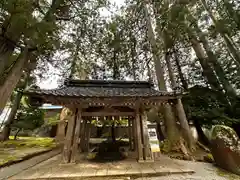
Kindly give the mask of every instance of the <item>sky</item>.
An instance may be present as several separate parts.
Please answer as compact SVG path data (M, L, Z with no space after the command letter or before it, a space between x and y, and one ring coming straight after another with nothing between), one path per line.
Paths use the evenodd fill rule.
M58 81L60 78L61 77L57 74L60 74L60 71L49 64L48 67L49 65L49 78L47 78L41 79L37 78L37 85L42 89L53 89L58 87ZM119 7L123 5L124 5L124 0L110 0L110 3L111 1L114 5L114 3ZM112 13L107 10L108 9L103 9L101 12L102 16L106 16L106 17L110 15ZM111 10L113 11L112 8Z

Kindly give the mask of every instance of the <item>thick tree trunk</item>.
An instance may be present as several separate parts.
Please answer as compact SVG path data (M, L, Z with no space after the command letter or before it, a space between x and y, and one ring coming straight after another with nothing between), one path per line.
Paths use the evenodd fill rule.
M191 12L188 12L189 16L190 19L194 26L195 30L198 33L199 37L199 38L205 50L208 57L209 63L210 64L211 64L215 71L218 77L218 78L222 85L228 97L236 97L236 93L232 86L229 82L227 78L226 77L225 73L223 69L219 63L217 58L213 51L212 51L210 46L209 45L208 41L206 37L199 27L198 26L197 21L191 14Z
M8 72L5 72L10 62L9 61L10 57L12 54L14 50L15 46L12 42L5 37L0 37L0 78L1 76L0 81L0 85L3 84L4 80L3 78L5 77L4 74Z
M215 55L211 49L210 48L206 39L202 34L201 36L201 40L205 49L210 61L211 62L216 73L218 77L218 78L222 85L226 93L230 98L232 97L236 97L236 93L232 86L229 82L227 78L226 77L225 73L223 69L219 63Z
M173 70L172 65L170 61L171 54L169 53L171 52L166 52L165 55L165 60L168 70L168 72L170 80L172 90L174 90L176 87L177 86L176 81L175 79Z
M131 46L131 53L132 67L133 79L136 80L137 80L136 69L136 41L135 36L134 38L131 32L130 36L131 42L134 44L132 45Z
M78 37L75 43L76 43L76 48L74 53L73 54L73 58L71 66L71 69L69 77L70 79L75 77L73 76L76 75L77 67L76 61L77 62L80 49L80 41ZM78 27L76 35L77 34L79 37L79 32L80 30ZM82 78L81 76L77 78ZM79 73L80 75L80 72Z
M189 149L192 150L196 147L195 146L194 139L190 130L190 129L187 119L184 109L181 99L177 99L176 106L177 115L179 120L184 139L187 141Z
M216 29L222 37L223 38L230 53L231 53L235 60L238 64L239 66L240 62L240 52L236 46L235 45L233 41L226 32L223 32L222 28L223 27L219 25L219 23L212 13L210 9L207 4L206 0L201 0L203 6L208 13L210 17L214 23L216 27Z
M178 118L178 119L180 123L182 134L183 132L184 137L187 141L188 145L190 149L194 148L193 139L189 126L184 109L182 103L181 99L177 99L176 106L176 111ZM170 53L168 52L166 52L165 58L168 69L170 80L172 88L173 89L175 89L177 85L175 79L173 69L170 60Z
M197 37L192 34L189 29L189 33L190 41L197 57L201 65L203 70L203 74L206 78L208 83L212 89L216 90L221 91L222 89L216 76L212 68L209 64L208 60L202 47L200 43L197 39Z
M15 63L6 76L2 76L1 71L0 72L1 79L2 85L0 82L0 111L2 111L8 99L19 80L21 76L24 66L27 62L29 54L28 48L26 47L24 51L20 54ZM10 20L6 20L6 23L2 25L6 31L5 30L4 34L0 34L4 37L11 37L11 41L14 45L14 48L12 45L11 48L6 49L7 45L5 40L5 45L3 44L1 48L1 44L0 42L0 68L1 70L2 64L6 64L9 58L9 57L5 56L10 54L10 53L15 47L16 42L18 42L21 36L25 31L27 26L25 21L21 23L21 27L17 27L19 28L17 31L13 29L8 29L16 26L8 26L11 21L11 20L19 17L9 17ZM52 3L51 7L48 11L43 19L43 22L50 22L54 23L56 21L55 14L60 6L64 3L64 0L53 0ZM30 6L30 9L25 11L26 15L27 16L31 16L34 9L32 8L35 6L31 6L27 5L28 9ZM4 52L9 52L4 54L4 59L1 58L1 54L2 50ZM48 32L49 35L53 32ZM32 1L28 3L34 3ZM2 63L1 61L5 61ZM1 38L0 41L1 42Z
M159 51L157 45L155 37L154 32L152 25L150 16L148 10L147 6L145 4L144 8L145 12L145 16L147 25L148 33L148 39L150 43L153 55L154 65L155 70L157 78L159 90L161 90L165 91L166 89L166 85L164 77L164 72L162 63L160 61Z
M4 83L0 88L0 100L1 98L0 105L0 109L3 110L13 90L16 86L19 81L19 80L21 77L23 72L24 66L29 58L29 53L28 49L25 49L24 52L21 53L16 61L16 63L7 77Z
M11 109L11 111L6 122L5 121L5 125L3 129L1 139L0 139L1 141L5 141L8 140L11 130L11 126L14 121L15 116L19 107L22 96L22 93L21 92L17 92L17 93L12 106Z
M170 104L166 104L163 106L164 110L164 123L166 131L168 142L169 140L168 149L169 147L168 151L175 147L174 146L177 141L179 141L180 133L177 127L174 114L172 108Z
M199 138L199 141L205 145L208 146L209 145L209 141L205 134L204 133L200 124L198 120L194 119L194 124L196 128Z
M114 49L113 54L113 79L115 80L119 80L120 76L119 67L118 69L119 66L117 60L117 50Z
M150 16L148 12L147 3L145 0L144 3L145 16L148 30L148 35L149 41L151 45L153 56L154 63L158 84L159 90L166 91L167 91L166 85L164 77L163 65L160 61L159 51L154 34ZM181 138L181 134L180 134L178 129L176 123L175 115L173 113L172 108L170 104L165 104L163 107L164 122L166 130L168 141L169 139L169 150L171 150L176 143L176 142L180 142L184 148L180 148L182 149L186 148L185 147L182 142ZM187 154L186 150L184 153Z
M2 75L6 74L9 69L11 69L10 64L11 64L10 60L16 46L19 42L21 37L28 29L28 23L29 23L27 18L21 18L21 23L17 23L17 27L15 22L19 21L19 15L27 17L31 17L33 12L35 8L34 3L34 1L26 1L21 4L22 8L22 10L17 10L14 8L18 8L17 5L11 9L9 9L9 13L5 18L0 28L0 80L0 85L4 83L5 81L4 76Z
M174 50L174 59L177 67L178 73L179 74L183 89L186 91L188 90L188 86L187 82L184 77L181 67L179 60L178 55L176 50Z

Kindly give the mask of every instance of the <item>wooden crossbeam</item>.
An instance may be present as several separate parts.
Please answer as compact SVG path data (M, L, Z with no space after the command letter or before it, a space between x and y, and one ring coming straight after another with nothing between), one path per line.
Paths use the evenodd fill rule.
M133 112L105 112L101 111L99 112L84 112L83 111L82 116L96 116L100 117L105 116L133 116L136 114Z

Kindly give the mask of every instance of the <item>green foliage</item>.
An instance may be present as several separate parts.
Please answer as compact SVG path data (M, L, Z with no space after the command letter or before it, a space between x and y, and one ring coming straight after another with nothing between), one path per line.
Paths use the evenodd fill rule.
M55 144L54 139L50 138L34 137L18 137L18 140L14 140L14 137L12 136L8 137L10 138L9 140L1 143L0 148L19 148L36 147L54 147L56 146L56 142Z
M13 125L14 128L28 130L33 130L43 125L44 123L44 110L37 108L39 107L34 107L27 104L21 104L20 107L17 112Z
M219 125L217 125L213 127L211 131L211 140L213 140L217 138L221 138L222 137L230 139L235 141L236 144L238 140L238 136L235 131L231 128L227 126Z
M49 125L57 125L59 121L60 117L60 113L56 114L55 116L48 118L46 124Z
M128 123L128 119L123 118L121 119L116 119L118 120L114 119L116 120L111 119L107 119L103 121L95 119L91 120L91 123L95 125L105 126L108 125L106 126L111 126L113 123L117 125L123 125L127 126Z
M51 138L46 138L26 137L18 137L17 141L16 139L15 141L13 136L10 136L8 141L3 141L5 142L0 143L0 165L2 165L10 161L14 161L21 160L27 155L34 153L43 151L56 147L57 144L53 141L55 140Z
M221 92L215 91L210 89L206 87L199 86L195 86L195 87L189 89L189 92L183 97L183 101L186 112L187 115L189 120L200 120L199 122L203 125L209 126L219 124L231 126L234 123L240 123L240 119L237 111L232 112L232 106L231 108L226 102L225 98ZM239 103L238 105L236 104L233 108L235 109L239 108Z

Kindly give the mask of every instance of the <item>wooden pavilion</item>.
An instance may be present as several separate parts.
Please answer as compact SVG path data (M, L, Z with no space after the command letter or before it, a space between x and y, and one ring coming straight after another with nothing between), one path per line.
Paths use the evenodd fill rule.
M172 105L176 104L181 95L173 92L163 92L155 90L152 84L146 81L125 81L113 80L109 81L103 80L66 80L64 86L58 89L48 90L29 89L26 93L35 104L48 103L56 105L61 105L70 109L73 115L68 121L67 130L65 134L64 122L59 122L58 130L64 139L62 156L64 164L65 163L75 162L77 156L80 151L80 147L81 141L88 144L89 138L89 134L87 129L88 120L94 117L112 117L117 118L124 117L128 117L130 148L135 151L139 162L144 161L153 161L153 157L149 142L148 132L146 123L147 119L146 112L154 106L160 105L164 103L168 103Z

